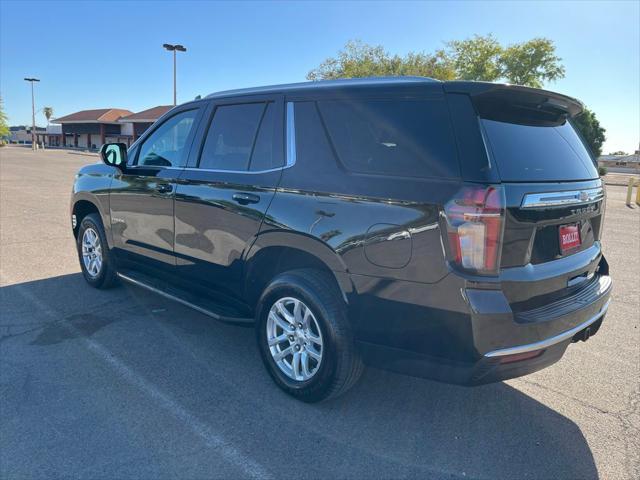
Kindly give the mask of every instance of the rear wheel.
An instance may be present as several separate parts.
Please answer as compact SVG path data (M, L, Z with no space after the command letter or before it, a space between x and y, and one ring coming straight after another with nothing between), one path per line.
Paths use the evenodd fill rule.
M78 232L77 243L78 254L83 275L86 281L92 286L96 288L108 288L114 285L116 281L116 270L112 260L100 218L97 214L93 213L84 217L81 222Z
M258 343L265 366L278 386L290 395L307 402L315 402L338 396L348 390L357 380L361 374L363 366L355 347L353 334L347 318L346 306L330 274L318 270L301 269L284 273L276 277L265 290L259 302L256 326Z

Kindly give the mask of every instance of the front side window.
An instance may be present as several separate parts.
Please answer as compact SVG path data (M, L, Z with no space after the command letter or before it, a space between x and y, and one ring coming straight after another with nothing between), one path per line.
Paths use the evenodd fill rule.
M167 120L146 139L141 146L137 165L146 166L173 167L180 167L184 166L187 152L185 150L186 141L193 127L197 114L197 110L189 110L177 114Z

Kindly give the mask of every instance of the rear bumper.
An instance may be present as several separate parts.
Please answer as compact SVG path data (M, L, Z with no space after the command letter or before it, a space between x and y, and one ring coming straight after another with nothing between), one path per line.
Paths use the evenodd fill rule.
M359 343L365 363L386 369L414 376L429 378L445 382L466 385L476 385L494 382L529 374L551 365L561 358L570 343L588 339L598 331L609 307L612 284L609 275L599 275L574 295L526 312L513 312L501 291L491 290L466 291L471 312L469 318L476 355L469 361L454 361L431 356L425 353L364 342Z
M591 326L603 318L607 311L610 303L610 299L607 300L597 313L589 318L585 321L570 329L542 340L526 344L509 347L488 352L484 354L484 358L499 358L543 350L558 344L564 343L584 331L586 332L586 336L585 340L591 336Z
M523 376L545 368L560 360L567 348L570 340L552 346L544 350L540 355L528 360L503 365L498 358L485 357L475 363L453 363L414 352L361 342L359 345L365 364L411 376L430 379L446 383L468 386L475 386Z

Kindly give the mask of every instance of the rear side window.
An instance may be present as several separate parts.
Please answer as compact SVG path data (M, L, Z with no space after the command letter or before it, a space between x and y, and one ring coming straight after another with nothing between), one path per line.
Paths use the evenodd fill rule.
M585 146L569 121L564 121L560 125L547 124L515 123L485 119L480 119L491 151L492 157L498 168L502 181L562 181L581 180L598 178L598 172Z
M219 170L238 171L258 171L278 167L277 162L274 158L273 145L275 123L274 106L270 103L253 103L249 104L225 105L216 109L208 131L200 159L199 168Z
M271 102L267 106L261 121L250 162L249 171L262 171L277 168L283 166L283 157L275 155L273 142L276 135L276 122L275 107Z
M355 172L374 174L416 177L447 177L454 178L460 176L454 141L445 102L441 100L363 100L335 101L318 101L319 109L338 156L346 169Z

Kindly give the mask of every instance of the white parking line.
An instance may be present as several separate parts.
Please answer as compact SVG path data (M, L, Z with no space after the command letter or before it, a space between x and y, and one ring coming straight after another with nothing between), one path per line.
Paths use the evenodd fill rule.
M138 374L104 346L97 342L84 336L71 324L63 325L74 333L79 340L83 341L88 349L107 364L120 376L130 384L146 394L154 400L162 407L183 423L204 441L207 446L217 449L225 461L238 467L250 478L270 479L274 477L261 465L251 459L237 449L216 432L208 425L200 420L161 390ZM18 284L13 287L53 320L60 320L44 302Z

